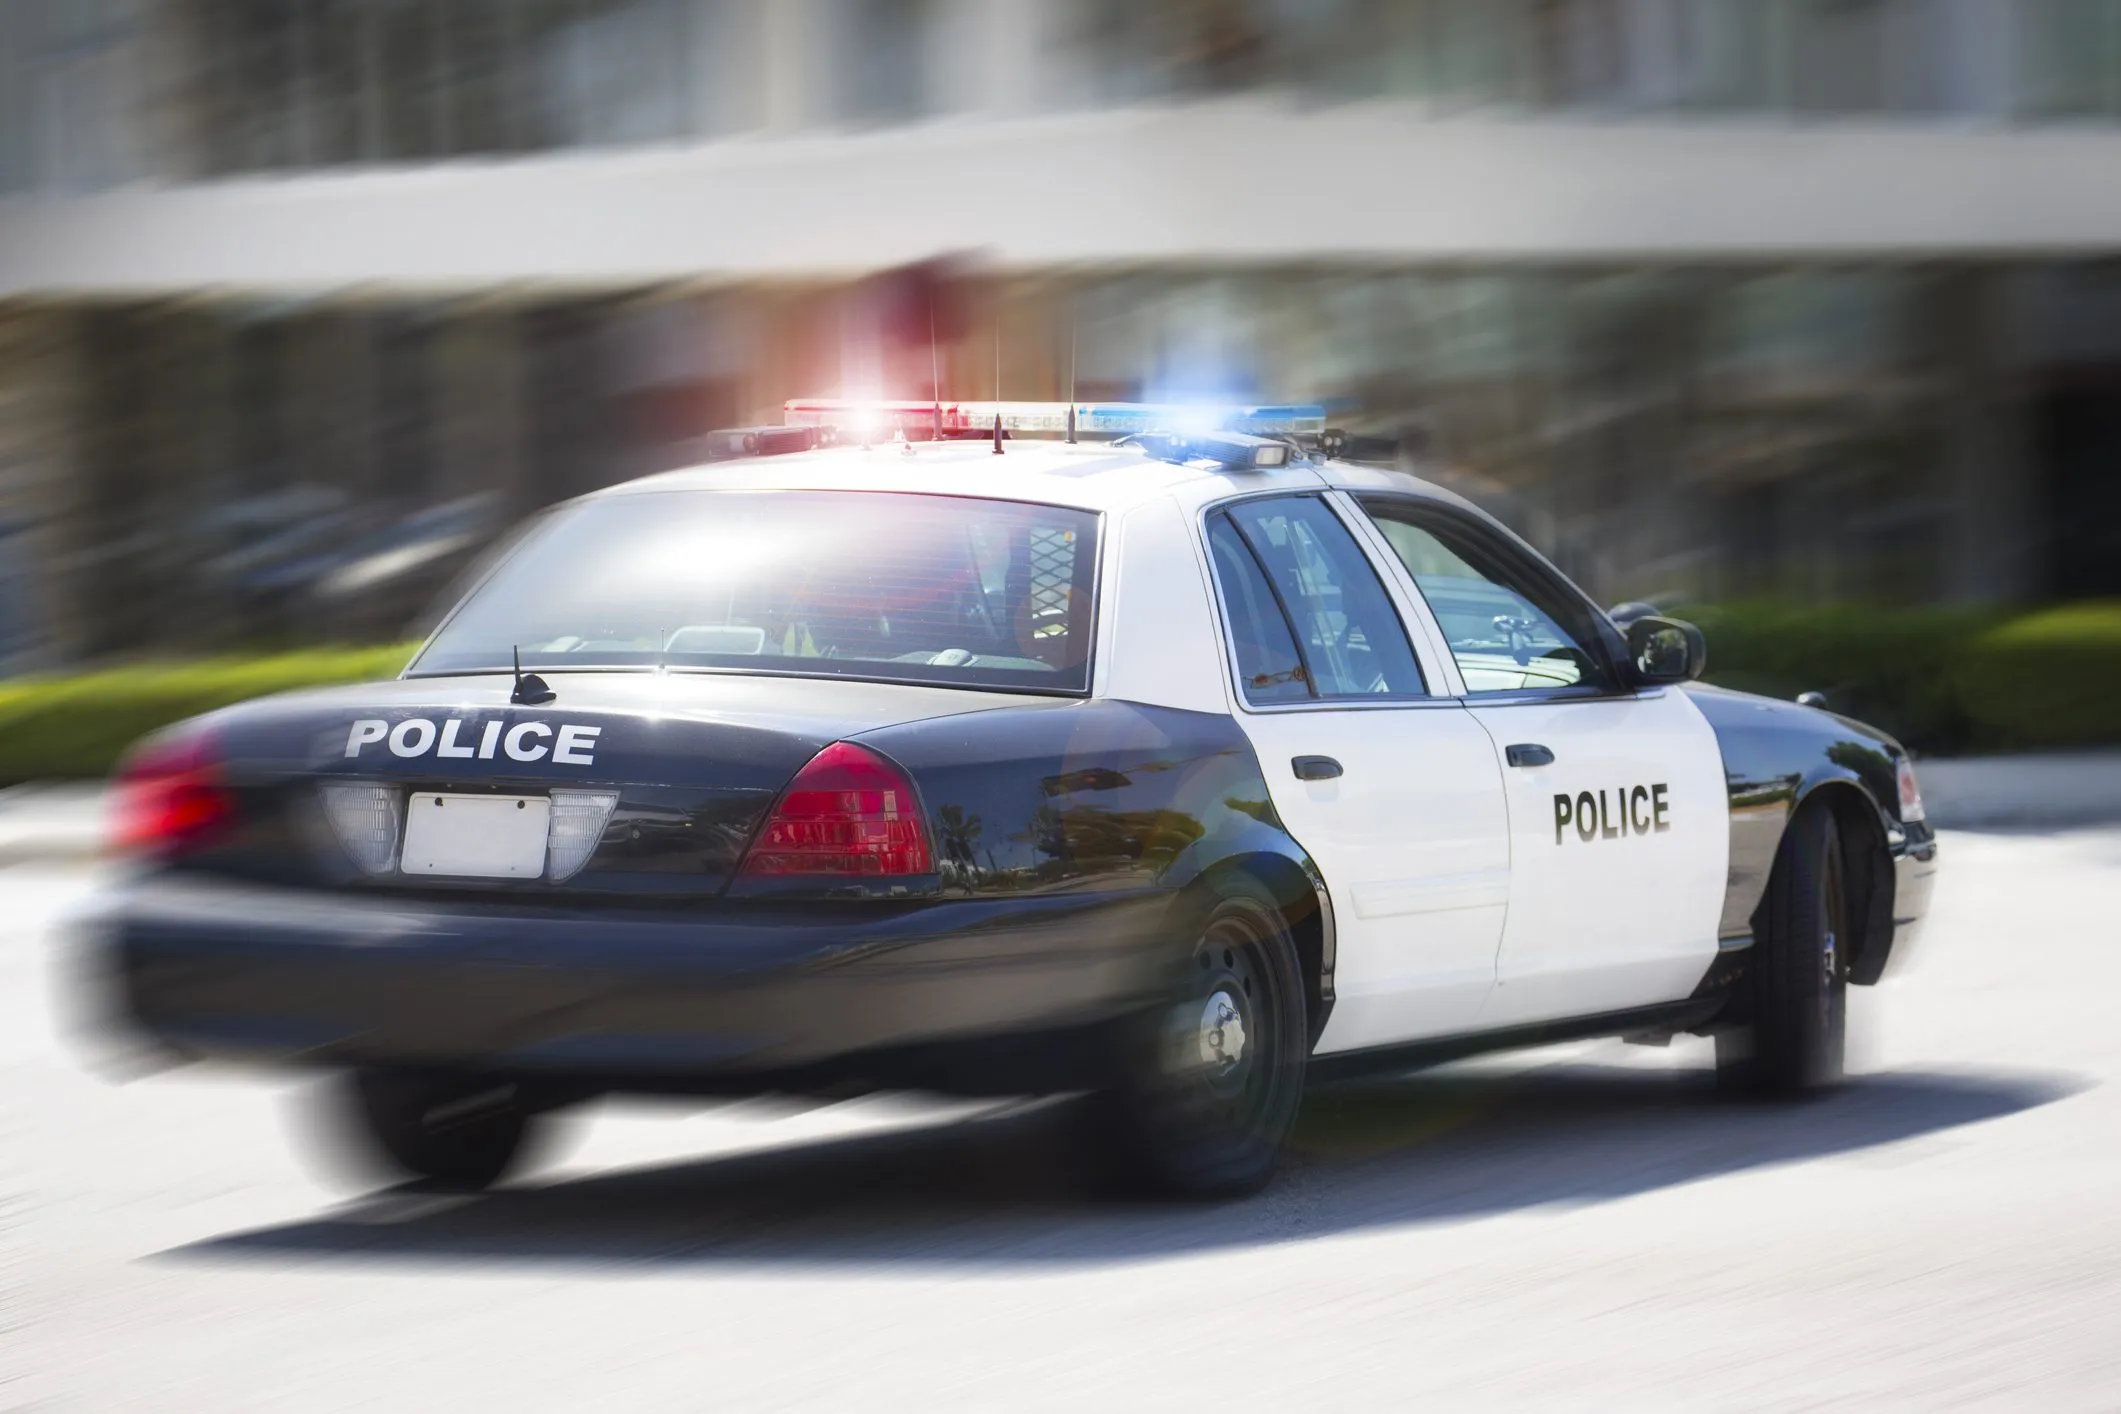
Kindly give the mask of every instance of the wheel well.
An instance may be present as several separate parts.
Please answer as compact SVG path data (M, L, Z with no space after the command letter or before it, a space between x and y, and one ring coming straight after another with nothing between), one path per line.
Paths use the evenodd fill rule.
M1315 1045L1323 1029L1331 1004L1331 972L1328 956L1326 911L1309 874L1296 862L1279 854L1261 853L1223 861L1196 881L1193 889L1212 894L1218 881L1239 876L1265 889L1272 896L1295 945L1304 985L1306 1012L1311 1043Z
M1875 981L1883 958L1891 943L1894 873L1885 833L1876 808L1858 785L1833 780L1822 784L1808 795L1800 810L1830 810L1838 827L1849 910L1858 932L1849 962L1851 980L1861 985Z

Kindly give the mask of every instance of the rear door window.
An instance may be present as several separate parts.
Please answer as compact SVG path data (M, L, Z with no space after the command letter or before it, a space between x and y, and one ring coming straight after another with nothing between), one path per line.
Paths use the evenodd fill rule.
M1314 497L1280 497L1237 502L1210 520L1210 542L1232 630L1233 649L1248 701L1256 705L1308 700L1381 700L1425 696L1427 689L1406 632L1379 577L1351 534L1329 507Z
M1264 573L1228 517L1216 516L1209 525L1209 542L1218 580L1222 587L1238 678L1247 703L1262 705L1311 701L1313 696L1307 674L1286 617Z

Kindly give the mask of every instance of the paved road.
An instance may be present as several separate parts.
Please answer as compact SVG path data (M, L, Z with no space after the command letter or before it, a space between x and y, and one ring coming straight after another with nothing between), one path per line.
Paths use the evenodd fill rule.
M669 1408L1374 1408L1405 1403L1614 1408L2121 1408L2121 1088L2121 831L2053 836L1949 835L1937 920L1920 966L1860 1003L1862 1077L1833 1099L1798 1109L1727 1109L1704 1090L1705 1047L1573 1046L1315 1098L1290 1172L1261 1200L1216 1210L1102 1207L1071 1194L1059 1129L1034 1112L939 1112L879 1103L797 1111L600 1111L564 1157L508 1193L473 1201L353 1193L312 1176L285 1132L306 1091L187 1071L118 1087L91 1076L53 1022L54 916L87 882L85 872L18 866L0 881L0 1409Z

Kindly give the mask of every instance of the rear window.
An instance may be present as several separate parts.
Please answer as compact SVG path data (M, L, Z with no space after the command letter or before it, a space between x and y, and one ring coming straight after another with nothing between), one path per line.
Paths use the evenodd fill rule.
M421 675L507 670L517 649L527 671L644 667L813 675L1040 691L1083 692L1088 685L1098 520L1076 509L971 498L856 492L671 491L603 497L564 508L535 530L456 609L412 667Z

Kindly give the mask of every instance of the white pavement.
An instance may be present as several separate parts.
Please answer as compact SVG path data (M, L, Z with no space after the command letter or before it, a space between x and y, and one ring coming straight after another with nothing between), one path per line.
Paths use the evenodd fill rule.
M1948 835L1932 933L1915 969L1859 1000L1860 1075L1836 1097L1800 1108L1726 1108L1704 1088L1705 1046L1565 1048L1313 1097L1297 1159L1265 1197L1221 1209L1109 1208L1069 1193L1057 1129L1034 1115L937 1118L906 1105L868 1104L777 1116L760 1110L603 1112L568 1158L510 1191L480 1201L354 1197L310 1177L283 1132L303 1088L185 1071L119 1088L86 1074L52 1019L65 944L48 923L86 883L85 871L20 865L0 881L0 1409L1159 1408L1547 1407L1577 1409L2114 1409L2121 1404L2121 990L2121 830L2042 836Z

